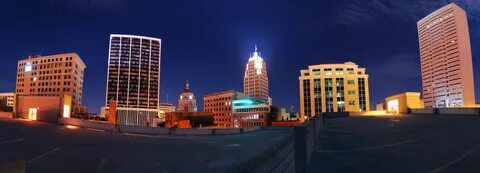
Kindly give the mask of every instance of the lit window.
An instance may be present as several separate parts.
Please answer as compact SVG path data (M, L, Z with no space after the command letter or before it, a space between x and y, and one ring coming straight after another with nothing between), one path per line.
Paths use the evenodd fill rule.
M30 72L32 69L31 63L29 62L27 62L27 63L24 70L26 71L24 72Z

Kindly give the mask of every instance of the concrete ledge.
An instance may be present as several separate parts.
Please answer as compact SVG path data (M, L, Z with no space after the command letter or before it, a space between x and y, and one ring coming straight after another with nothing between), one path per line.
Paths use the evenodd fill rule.
M440 114L460 115L479 115L480 113L480 109L476 108L437 108L437 113Z
M261 129L261 127L257 126L258 127L246 128L242 128L242 133L245 133L257 131Z
M156 135L169 135L170 133L170 129L165 128L147 127L139 126L121 125L117 125L118 127L119 132L126 133L135 133L139 134Z
M277 126L264 126L260 127L260 129L265 130L285 130L292 129L293 127Z
M86 120L71 118L61 118L58 120L58 124L69 125L77 126L87 128L97 129L101 130L110 131L115 131L115 126L106 122L96 121Z
M213 129L172 129L172 135L212 135L213 133Z
M219 129L172 129L156 127L133 126L127 125L117 125L109 124L108 122L87 120L71 118L61 118L58 120L58 124L65 125L70 125L77 126L85 128L89 128L102 130L126 133L130 133L150 135L221 135L236 134L247 133L257 131L261 129L260 127L246 128L241 128Z
M324 117L328 119L335 118L343 118L348 117L350 116L349 112L329 112L327 113L323 113L323 116L326 116Z
M433 114L444 115L473 115L475 116L480 115L480 108L455 108L451 107L453 108L432 108L414 109L410 109L410 113L413 114L428 114L435 115Z
M413 114L436 114L436 110L433 108L424 108L422 109L410 109L410 112Z

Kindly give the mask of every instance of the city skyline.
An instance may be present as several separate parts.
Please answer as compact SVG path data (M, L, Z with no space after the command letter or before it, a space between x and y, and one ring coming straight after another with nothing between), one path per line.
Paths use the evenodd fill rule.
M28 37L23 36L20 29L18 40L12 42L12 50L3 50L5 58L0 59L1 63L9 63L24 59L29 55L46 55L67 52L76 52L83 58L87 65L84 88L84 102L93 112L97 112L104 101L105 86L108 43L108 35L112 33L134 34L157 37L165 41L165 49L162 48L162 67L161 102L167 102L167 93L171 104L183 88L183 79L188 79L196 84L196 96L201 97L207 93L231 89L242 90L242 69L253 44L257 43L269 66L269 81L272 86L283 86L271 88L270 95L275 99L274 104L283 107L295 106L295 111L299 112L297 76L299 70L310 64L339 63L352 60L361 66L369 69L371 97L371 108L386 96L406 90L421 91L421 86L417 38L416 33L416 21L448 3L437 3L427 4L418 12L406 17L401 14L398 21L391 20L388 24L371 22L378 15L366 14L371 18L363 17L342 18L357 24L361 21L367 21L366 25L355 26L359 31L345 31L349 24L327 19L323 22L330 25L322 27L315 23L317 15L301 13L295 10L287 11L297 17L307 17L298 23L302 26L294 26L290 32L281 29L277 31L273 29L287 24L279 22L268 22L269 19L277 19L282 16L277 14L258 19L256 15L243 16L247 19L239 21L244 27L234 30L230 28L237 25L227 22L221 26L217 20L224 21L238 15L238 11L228 12L223 10L234 5L227 3L212 7L224 17L213 18L202 16L198 17L213 24L201 24L197 27L213 27L214 32L224 27L237 36L229 37L229 33L211 34L205 30L199 33L184 29L174 33L173 26L163 30L156 26L152 29L122 26L119 21L105 22L112 14L108 13L97 21L89 21L88 17L75 15L66 10L90 9L95 4L81 4L76 8L71 4L53 5L53 7L37 7L41 10L32 10L27 13L39 13L39 23L43 17L53 16L53 20L64 20L72 18L72 22L58 28L68 28L56 37L51 37L57 29L54 24L50 29L40 28ZM474 64L478 61L478 10L476 4L468 4L463 1L454 1L468 12L470 29ZM15 72L14 67L1 69L0 84L0 92L10 92L14 90ZM359 43L378 30L381 35L391 35L389 39L374 38L367 44L353 48L346 48ZM115 25L108 27L101 23L98 29L81 31L72 28L80 24L90 24L99 22ZM178 18L186 19L199 12L209 13L213 11L186 6L181 9L197 9ZM364 6L357 4L355 9L349 9L352 14L357 10L372 8L381 13L381 7L368 3ZM221 80L222 86L208 82L206 75L212 75ZM381 86L381 81L393 78L392 85L397 87L386 88ZM319 40L334 40L331 47L323 42L313 43L314 38L324 38ZM196 26L194 21L188 20L178 26ZM4 32L11 32L19 24L2 28ZM302 35L303 27L312 25L318 30L307 29L307 33ZM65 34L77 39L75 44L65 39ZM193 43L184 43L187 36L195 36ZM396 74L396 71L411 67L415 68L404 73ZM407 25L404 32L393 26ZM387 13L390 19L400 16L394 13ZM400 3L396 7L404 10L407 5ZM266 4L261 3L254 7L265 9ZM474 67L474 76L479 76L479 69ZM19 16L20 24L29 21ZM369 47L385 48L375 52ZM177 67L190 69L181 73ZM350 36L354 36L351 43L346 43ZM171 20L159 20L159 22L172 23ZM35 41L27 42L31 40L48 40L45 42ZM322 2L333 7L332 2ZM117 8L127 8L120 3ZM51 23L47 22L38 26L46 26ZM401 32L400 36L392 35L397 32ZM290 9L281 5L279 9ZM380 24L388 27L379 29ZM288 41L301 45L287 44ZM285 34L284 38L274 38ZM188 58L195 55L201 58ZM192 46L198 43L203 43L196 47ZM110 8L101 5L99 8ZM115 9L107 12L115 13ZM30 31L26 27L23 32ZM169 4L174 7L179 4ZM330 31L332 36L326 36ZM7 36L7 41L13 39ZM223 64L218 67L213 64ZM198 107L203 107L201 102ZM392 48L399 45L403 46Z
M0 50L0 172L106 172L268 172L285 173L326 172L473 172L480 169L480 137L476 132L480 125L480 0L384 0L230 1L188 0L179 1L89 0L17 1L0 1L2 44Z

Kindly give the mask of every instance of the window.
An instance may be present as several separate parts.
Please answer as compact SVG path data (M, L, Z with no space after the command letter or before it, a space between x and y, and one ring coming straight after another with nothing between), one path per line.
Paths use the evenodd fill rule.
M322 111L322 107L321 94L321 82L320 84L321 79L314 79L314 97L315 111L315 115L319 115Z
M348 75L349 74L355 74L354 71L354 69L352 68L347 68Z
M350 85L351 85L355 84L355 80L349 80L346 82Z
M341 75L345 73L343 73L343 68L336 68L335 71L336 76L337 75Z
M332 75L332 69L330 68L326 68L328 69L324 69L325 76L326 75Z
M325 85L326 99L326 112L333 112L333 91L332 82L333 82L331 78L326 78L324 81Z
M355 104L355 101L349 101L349 105L352 106L356 105Z
M313 69L312 72L313 70L313 75L320 75L321 73L320 74L320 69Z
M307 80L303 80L303 88L304 104L304 115L308 117L311 117L311 113L310 100L310 80L306 79Z
M337 102L337 112L344 112L345 110L345 105L344 88L344 79L342 78L336 78L336 86L337 94L336 92Z
M355 90L348 90L348 95L354 95L355 94Z

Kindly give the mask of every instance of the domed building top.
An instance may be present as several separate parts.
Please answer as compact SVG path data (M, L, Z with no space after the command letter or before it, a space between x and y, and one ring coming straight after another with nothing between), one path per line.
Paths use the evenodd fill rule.
M188 81L187 81L185 85L185 89L183 91L180 95L178 103L178 111L181 112L195 112L197 111L196 100L194 93L191 90Z

